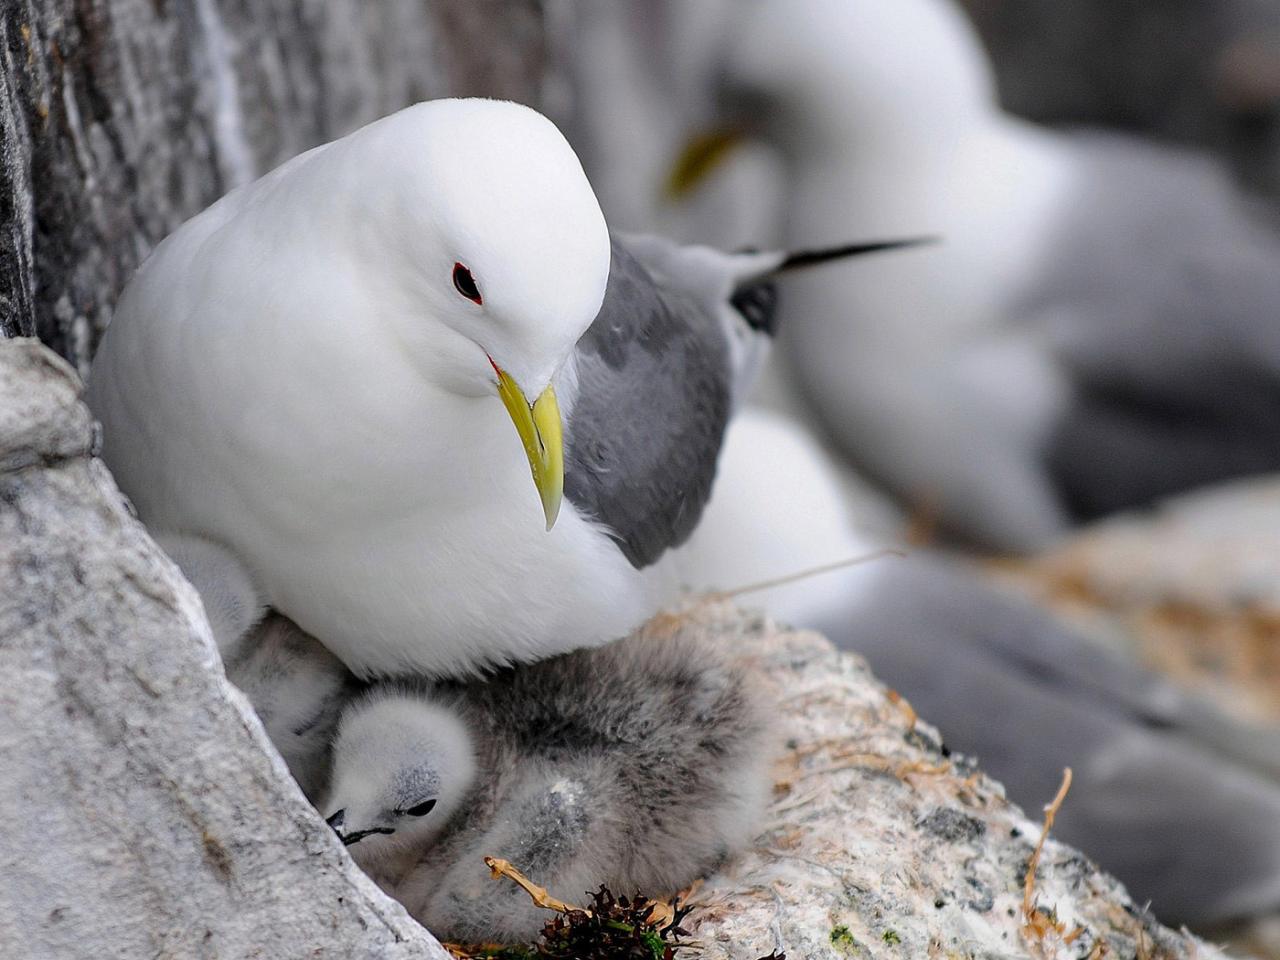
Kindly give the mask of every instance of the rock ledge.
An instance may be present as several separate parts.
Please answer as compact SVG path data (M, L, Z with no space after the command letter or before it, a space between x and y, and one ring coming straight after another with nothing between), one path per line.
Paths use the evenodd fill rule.
M133 517L104 467L90 456L95 434L71 368L33 340L0 340L0 585L0 632L0 806L8 815L0 840L0 955L7 957L445 957L441 946L360 873L297 789L242 697L226 682L197 597ZM1022 881L1040 828L1004 799L1002 788L942 748L938 735L870 676L864 664L813 635L789 632L720 604L704 603L662 618L648 628L707 631L758 665L779 698L778 732L785 742L770 819L756 847L699 888L692 925L706 959L758 957L778 948L793 957L1214 957L1212 947L1161 927L1132 903L1120 886L1077 853L1050 840L1037 878L1037 902L1070 938L1029 935L1022 912ZM552 891L572 901L578 891Z

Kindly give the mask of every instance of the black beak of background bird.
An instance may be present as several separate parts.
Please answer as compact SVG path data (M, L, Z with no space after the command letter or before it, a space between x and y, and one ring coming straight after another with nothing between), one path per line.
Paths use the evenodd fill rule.
M826 248L807 250L790 251L773 273L780 273L817 266L832 262L885 252L935 244L940 242L940 238L932 236L926 236L902 239L881 240L848 244Z
M864 242L817 249L795 251L783 254L780 262L762 275L758 274L739 284L730 296L730 302L751 328L772 338L776 333L777 289L774 281L779 274L857 257L936 243L939 239L931 237L914 238ZM754 253L754 250L741 250L740 253Z

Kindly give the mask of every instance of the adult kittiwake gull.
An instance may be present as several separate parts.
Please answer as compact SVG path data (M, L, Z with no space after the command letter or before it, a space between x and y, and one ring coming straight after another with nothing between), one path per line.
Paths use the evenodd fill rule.
M162 243L126 289L94 362L88 397L104 428L103 456L141 516L208 599L227 607L220 644L228 647L265 604L287 615L361 676L397 673L454 675L594 644L627 633L676 594L678 574L657 561L691 534L709 493L725 422L760 356L773 315L768 274L886 246L873 243L819 254L727 254L645 238L611 238L574 153L551 123L529 108L491 100L446 100L416 105L298 157L192 219Z
M163 241L124 292L95 358L87 396L104 429L103 457L149 527L162 538L209 539L240 563L264 600L316 636L357 672L458 670L539 652L539 637L564 636L582 643L586 619L608 633L637 615L633 569L586 520L575 514L557 519L563 480L562 420L553 379L599 309L610 269L608 228L575 156L552 123L528 108L494 100L440 100L410 107L300 156L220 200ZM612 595L611 605L592 597L592 588ZM531 465L541 508L527 479Z
M790 191L786 214L791 239L820 244L847 232L851 223L872 234L934 234L945 242L866 270L819 271L787 282L780 291L789 322L781 340L798 384L825 427L854 462L911 504L932 511L951 532L994 549L1029 550L1044 544L1077 522L1214 480L1280 468L1280 336L1274 317L1280 302L1280 241L1211 161L1123 137L1053 132L1015 119L999 111L989 64L969 21L947 0L761 0L745 7L725 58L726 110L786 153Z

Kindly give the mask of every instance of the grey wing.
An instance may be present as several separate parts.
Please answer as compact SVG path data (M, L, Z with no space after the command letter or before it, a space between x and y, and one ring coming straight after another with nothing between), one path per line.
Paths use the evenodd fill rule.
M579 511L604 525L633 566L642 568L655 562L666 550L684 542L696 527L713 485L718 454L731 409L732 388L727 345L719 321L689 299L663 285L614 237L609 281L601 312L576 347L579 390L567 424L565 496Z
M1105 136L1078 139L1084 161L1078 219L1063 226L1055 261L1042 278L1026 309L1045 322L1076 393L1046 450L1048 467L1071 510L1085 520L1210 482L1280 469L1280 238L1264 225L1214 166L1198 159Z
M1096 647L1032 605L998 590L970 572L920 558L886 566L876 594L849 610L842 627L829 627L832 638L867 657L877 675L906 695L925 718L938 725L949 745L977 756L985 770L1005 783L1012 798L1031 811L1049 800L1057 789L1063 766L1075 769L1075 784L1054 832L1120 877L1139 900L1151 898L1155 912L1168 922L1219 922L1280 904L1280 785L1223 753L1236 732L1245 744L1255 735L1185 698L1155 676ZM1271 737L1273 757L1280 745Z
M1082 519L1099 516L1221 480L1276 471L1280 466L1280 344L1267 342L1280 328L1280 247L1273 258L1225 263L1188 259L1182 271L1155 290L1140 289L1087 306L1099 320L1066 356L1076 396L1054 433L1048 451L1049 468L1073 512Z

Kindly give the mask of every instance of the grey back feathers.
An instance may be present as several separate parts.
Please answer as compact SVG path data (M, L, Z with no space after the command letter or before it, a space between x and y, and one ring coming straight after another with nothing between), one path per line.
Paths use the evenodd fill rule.
M545 918L520 890L494 886L481 862L484 855L508 858L536 881L569 899L605 883L618 892L673 893L716 867L751 838L767 798L772 743L760 694L744 670L730 663L724 650L704 640L641 636L499 672L485 682L429 688L388 683L372 696L417 698L453 710L471 732L476 762L476 786L447 827L419 852L417 864L402 876L379 879L417 918L439 935L464 940L532 938Z
M715 481L716 464L728 420L753 383L776 325L775 274L929 242L914 240L862 243L794 253L745 251L731 254L700 246L682 246L653 236L613 236L610 276L600 313L577 345L574 357L578 390L567 424L565 495L583 514L603 524L633 566L644 568L687 540L699 522Z
M609 279L602 310L577 346L576 357L579 391L567 424L565 495L580 511L603 524L635 568L651 565L668 549L684 542L696 527L714 482L716 460L731 409L732 386L728 347L718 318L692 297L669 285L661 285L615 235Z

